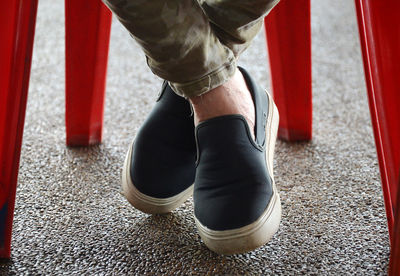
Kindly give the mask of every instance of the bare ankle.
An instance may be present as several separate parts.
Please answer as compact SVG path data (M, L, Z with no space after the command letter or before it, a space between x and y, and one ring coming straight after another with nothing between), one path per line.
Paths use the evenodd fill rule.
M200 96L190 98L193 108L195 116L195 124L197 124L208 119L225 115L238 114L244 116L251 130L254 130L255 116L255 112L252 98L242 74L237 70L234 76L226 83Z

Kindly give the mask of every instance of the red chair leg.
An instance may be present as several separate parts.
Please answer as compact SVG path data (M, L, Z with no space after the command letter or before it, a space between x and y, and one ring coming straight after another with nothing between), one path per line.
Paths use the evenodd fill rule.
M100 0L65 0L66 28L66 129L67 145L72 146L85 146L100 143L102 138L102 133L106 76L109 42L111 22L111 12L104 6Z
M311 31L310 0L282 0L277 5L265 19L265 25L271 72L273 94L280 113L280 123L278 135L282 139L290 141L311 140L312 136L312 104L311 61Z
M0 258L9 258L14 207L20 155L25 115L28 88L35 26L37 7L37 0L12 0L8 1L4 1L0 10L0 117L0 226Z
M399 220L400 204L397 198L399 192L400 156L400 84L399 80L400 72L400 23L398 13L400 9L400 1L394 0L377 1L373 0L355 0L364 65L369 103L379 163L390 237L392 249L391 262L392 268L391 275L400 275L399 265L400 259L399 248L395 245L399 246Z

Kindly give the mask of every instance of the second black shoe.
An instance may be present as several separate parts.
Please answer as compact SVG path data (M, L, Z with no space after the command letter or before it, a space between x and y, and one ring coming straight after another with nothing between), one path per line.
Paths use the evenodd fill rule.
M254 249L264 244L270 240L279 227L281 215L281 208L280 199L273 179L273 156L278 127L279 117L278 111L271 97L253 81L246 71L240 68L252 96L255 107L255 139L252 138L251 131L244 117L240 115L229 115L213 118L200 123L196 128L195 132L197 144L197 168L195 181L194 198L195 219L198 230L203 241L210 249L218 253L225 254L243 253Z
M196 148L194 136L194 124L189 102L174 93L168 84L164 82L161 93L154 107L144 123L139 130L128 151L122 173L122 187L125 196L134 207L146 213L155 214L169 212L181 205L184 201L192 195L195 172L195 164Z

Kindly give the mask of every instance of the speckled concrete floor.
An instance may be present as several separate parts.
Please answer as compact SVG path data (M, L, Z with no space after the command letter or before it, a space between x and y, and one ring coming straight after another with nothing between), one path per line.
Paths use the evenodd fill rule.
M134 210L120 194L120 170L127 147L152 105L162 82L147 70L142 52L117 22L113 23L108 76L104 141L102 145L90 148L71 149L65 147L64 108L64 52L63 1L40 0L29 98L14 221L12 258L10 262L0 264L0 274L36 275L43 274L89 275L154 274L209 274L228 275L245 274L251 275L272 274L290 275L301 274L336 275L355 274L360 275L385 274L388 264L389 248L385 214L374 145L368 110L353 0L316 0L312 1L314 118L314 140L308 143L292 143L278 142L275 163L275 173L283 204L283 218L279 232L269 244L252 253L227 257L211 253L199 239L192 216L192 201L188 200L181 208L166 216L148 216ZM264 37L262 32L240 61L265 87L270 86Z

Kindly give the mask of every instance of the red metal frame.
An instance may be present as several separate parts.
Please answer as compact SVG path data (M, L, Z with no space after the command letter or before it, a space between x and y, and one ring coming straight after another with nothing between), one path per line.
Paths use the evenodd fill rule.
M14 206L24 122L34 35L38 0L11 0L3 2L0 11L0 72L0 216L0 258L9 258ZM66 117L67 145L84 146L101 142L103 119L105 83L111 23L111 12L98 0L81 1L77 0L66 0Z
M391 254L390 275L400 275L400 256L399 252L400 244L399 214L400 208L399 201L400 193L399 189L400 177L400 86L399 78L400 74L400 22L399 17L400 1L394 0L377 1L373 0L355 0L359 29L364 65L369 104L379 163L389 231L392 249Z
M100 0L67 0L65 3L66 27L66 130L67 134L66 138L68 146L86 146L100 143L102 138L105 87L109 44L111 23L111 12L104 6Z
M30 71L35 26L37 7L37 0L10 0L3 2L0 11L0 61L2 62L0 68L0 165L0 217L5 220L0 222L0 258L8 258L10 254L11 233L17 180L25 114Z
M274 98L280 113L280 123L278 135L282 139L290 141L311 140L312 136L312 87L311 64L311 29L310 0L282 0L277 5L265 19L265 26L271 71L271 76Z

